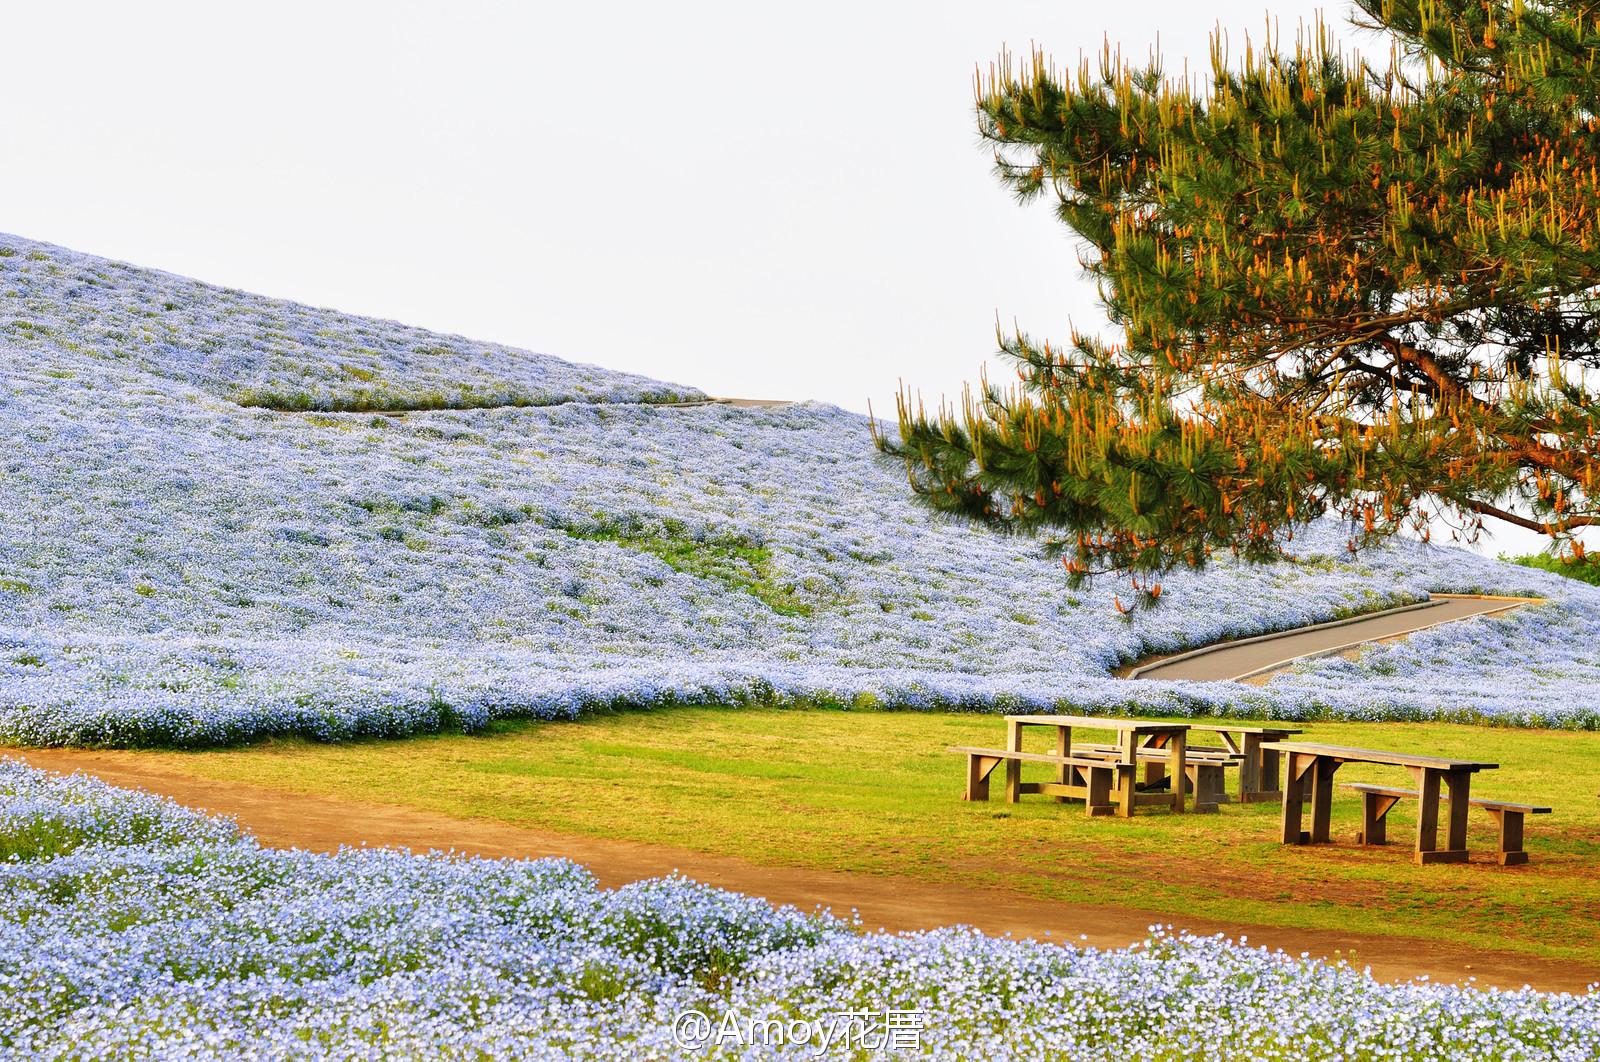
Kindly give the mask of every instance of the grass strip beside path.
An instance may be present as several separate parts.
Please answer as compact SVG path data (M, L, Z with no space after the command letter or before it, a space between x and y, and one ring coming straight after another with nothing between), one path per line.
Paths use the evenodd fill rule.
M1600 734L1424 724L1306 723L1305 740L1497 761L1502 768L1477 776L1473 793L1554 805L1556 813L1528 820L1529 866L1503 869L1492 862L1493 823L1481 810L1471 816L1472 864L1416 867L1407 849L1415 802L1404 802L1390 813L1392 845L1379 851L1353 847L1360 801L1345 790L1336 796L1332 847L1286 848L1277 843L1277 805L1226 806L1216 815L1144 813L1131 820L1085 818L1079 806L1032 796L1015 806L961 802L963 765L947 744L1000 745L1004 724L993 716L810 710L696 708L610 714L567 723L506 723L483 734L330 745L288 740L229 750L137 753L140 761L202 779L245 782L292 792L394 804L566 833L669 845L772 865L874 873L952 884L1001 886L1044 898L1251 924L1320 927L1594 962L1600 952ZM1349 764L1337 780L1410 785L1402 771ZM1028 735L1042 752L1050 734Z

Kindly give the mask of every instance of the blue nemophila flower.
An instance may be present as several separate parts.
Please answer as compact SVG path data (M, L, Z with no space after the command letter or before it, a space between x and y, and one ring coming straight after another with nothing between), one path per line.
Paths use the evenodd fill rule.
M1379 984L1359 970L1155 928L1145 945L1112 952L992 938L964 929L890 936L674 878L603 891L586 871L564 860L499 861L365 849L329 855L265 850L227 824L90 779L64 779L0 760L0 837L27 821L68 822L80 841L20 854L0 866L0 1056L23 1058L328 1058L461 1057L529 1058L818 1057L814 1049L690 1051L673 1040L672 1020L686 1010L781 1022L851 1012L917 1011L923 1048L937 1058L1591 1059L1600 1051L1600 996L1486 991L1427 983Z

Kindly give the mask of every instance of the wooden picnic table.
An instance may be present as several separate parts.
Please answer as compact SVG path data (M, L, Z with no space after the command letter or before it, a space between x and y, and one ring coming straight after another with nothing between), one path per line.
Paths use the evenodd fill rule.
M1229 751L1242 757L1239 769L1237 797L1240 804L1281 800L1279 752L1266 748L1268 743L1281 742L1292 736L1302 733L1302 729L1267 726L1255 726L1208 722L1196 720L1191 723L1191 729L1219 734Z
M1301 733L1302 729L1276 726L1260 726L1211 721L1192 720L1187 723L1190 733L1201 731L1218 735L1223 743L1219 746L1202 746L1188 740L1185 755L1190 766L1195 760L1210 758L1199 754L1218 753L1227 756L1223 766L1238 766L1236 797L1239 803L1274 802L1281 800L1279 753L1263 748L1267 743L1281 741ZM1164 748L1169 739L1168 724L1153 724L1147 720L1115 720L1119 723L1161 727L1143 743L1143 781L1146 788L1168 775L1168 765L1149 756L1150 750ZM1020 719L1048 720L1067 717L1045 716L1019 716ZM1085 718L1100 721L1098 717L1075 717L1082 726ZM1225 803L1230 798L1219 792L1216 797ZM1071 747L1069 730L1066 747Z
M1072 757L1072 732L1074 728L1112 730L1118 733L1116 762L1131 766L1141 763L1141 750L1159 747L1167 752L1166 765L1173 779L1170 793L1137 792L1137 773L1134 769L1118 772L1118 801L1123 815L1131 815L1136 805L1165 804L1180 813L1185 810L1187 733L1191 726L1186 723L1171 723L1140 719L1054 715L1007 715L1007 750L1018 753L1022 752L1022 734L1026 727L1050 727L1056 730L1055 755L1062 758ZM1043 793L1073 785L1073 766L1058 764L1056 782L1023 784L1020 777L1022 761L1014 759L1006 762L1006 793L1008 802L1015 802L1018 795L1033 792Z
M1478 771L1498 768L1499 764L1296 741L1263 742L1262 749L1287 756L1282 808L1282 840L1283 844L1327 843L1330 839L1331 802L1334 774L1342 764L1353 762L1393 766L1408 769L1415 778L1419 801L1414 860L1419 864L1467 860L1466 834L1472 776ZM1438 824L1441 782L1449 793L1449 816L1445 849L1438 848ZM1309 787L1311 829L1302 831L1302 807Z

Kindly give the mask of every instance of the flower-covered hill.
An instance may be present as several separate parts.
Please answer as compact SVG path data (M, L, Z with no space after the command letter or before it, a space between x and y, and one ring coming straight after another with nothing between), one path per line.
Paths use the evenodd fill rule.
M1456 551L1408 545L1347 558L1341 528L1319 524L1300 536L1301 562L1264 568L1223 564L1169 581L1162 608L1124 623L1111 608L1112 585L1076 595L1035 544L933 520L911 501L899 470L873 453L866 418L814 403L769 409L661 405L657 399L692 391L456 339L457 357L408 358L427 333L246 296L5 236L0 268L0 516L0 740L25 743L212 744L289 731L330 739L482 724L498 716L560 717L596 705L805 700L871 706L991 708L1018 705L1296 716L1317 713L1447 716L1460 713L1592 726L1600 590ZM1143 654L1304 624L1437 591L1543 592L1555 602L1506 620L1461 623L1428 644L1455 668L1436 681L1400 665L1393 690L1374 668L1314 668L1265 687L1122 682L1110 669ZM359 339L386 399L371 403L342 375ZM1525 701L1527 651L1542 654L1537 706ZM1493 652L1477 652L1471 639L1494 630ZM301 397L255 405L262 391Z
M192 387L246 405L289 410L372 410L553 404L570 401L666 401L703 396L699 391L521 350L259 296L0 234L4 307L0 335L7 353L52 374L128 379L126 371Z

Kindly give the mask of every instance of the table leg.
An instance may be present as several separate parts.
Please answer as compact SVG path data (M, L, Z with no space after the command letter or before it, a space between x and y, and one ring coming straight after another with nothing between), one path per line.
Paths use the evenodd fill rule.
M1311 782L1312 787L1311 802L1312 810L1311 843L1328 843L1331 839L1331 806L1334 774L1342 763L1330 757L1318 756L1313 770Z
M1169 772L1172 778L1173 800L1172 808L1175 813L1184 813L1186 794L1188 782L1186 756L1186 732L1178 731L1171 735L1169 743L1170 752L1169 765Z
M1260 755L1258 774L1258 784L1261 791L1270 792L1279 788L1280 768L1280 753L1275 750L1268 750L1262 749Z
M1020 781L1021 762L1013 759L1006 762L1006 802L1013 805L1019 801L1021 779ZM1023 724L1013 720L1007 720L1008 751L1022 751L1022 734Z
M1130 817L1134 814L1137 795L1139 737L1136 731L1128 731L1121 734L1121 746L1122 762L1127 765L1120 773L1122 799L1119 812L1122 817Z
M1437 847L1437 832L1441 771L1424 768L1413 768L1413 773L1418 779L1419 803L1415 845L1415 861L1420 864L1434 861Z
M1281 822L1281 841L1285 844L1296 844L1305 843L1301 828L1304 781L1305 772L1315 763L1315 757L1308 754L1290 752L1288 756L1287 774L1282 787L1283 798Z
M1239 768L1238 791L1238 799L1241 804L1248 802L1252 794L1262 791L1260 778L1262 753L1261 748L1262 739L1260 734L1244 734L1241 742L1236 743L1229 737L1228 743L1231 748L1241 753L1243 758Z
M1056 754L1064 758L1069 757L1071 753L1071 727L1057 726ZM1057 769L1057 781L1061 784L1072 784L1072 769L1066 765L1060 765ZM1059 803L1065 803L1069 798L1065 796L1058 796L1055 800Z
M1465 851L1467 847L1466 837L1467 833L1470 787L1472 772L1463 770L1449 771L1444 778L1451 804L1447 836L1447 848L1451 851Z

